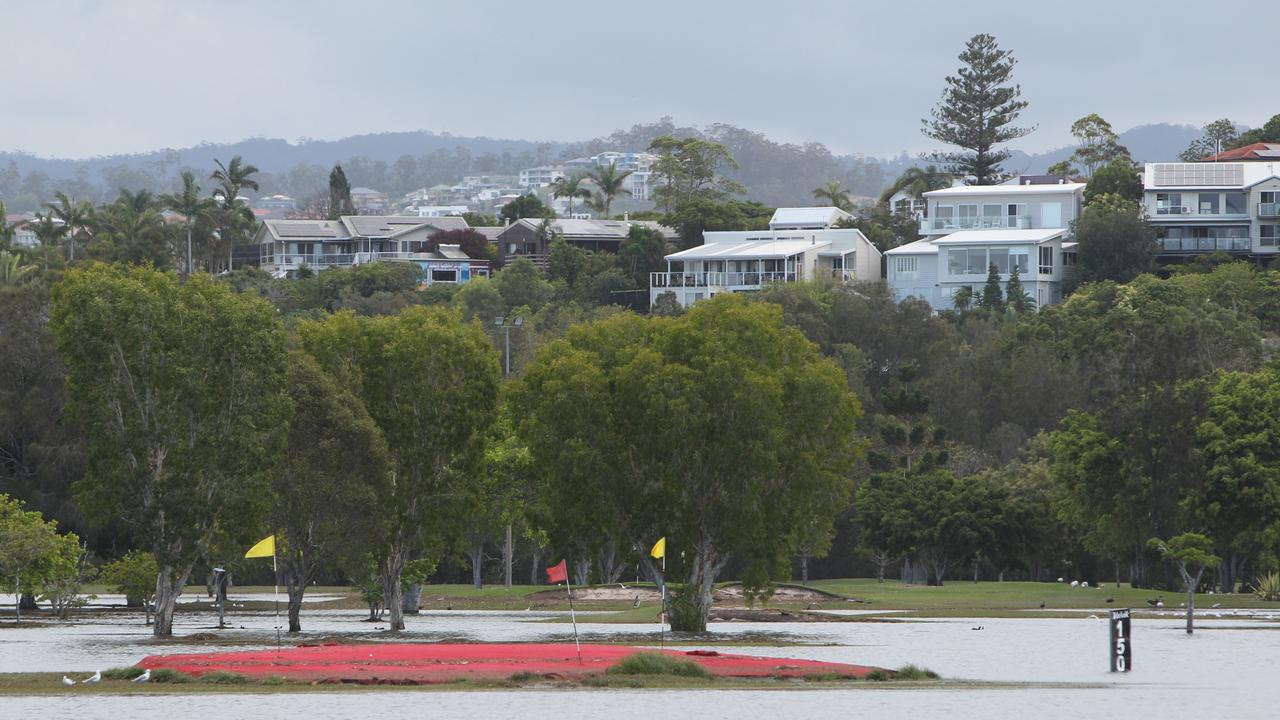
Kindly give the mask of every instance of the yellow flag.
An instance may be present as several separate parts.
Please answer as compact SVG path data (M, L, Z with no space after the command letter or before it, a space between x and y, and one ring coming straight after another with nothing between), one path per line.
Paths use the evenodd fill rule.
M660 559L665 557L666 541L665 536L657 541L651 550L651 557L655 559Z
M244 558L253 558L274 557L275 553L275 543L274 534L260 541L247 551Z

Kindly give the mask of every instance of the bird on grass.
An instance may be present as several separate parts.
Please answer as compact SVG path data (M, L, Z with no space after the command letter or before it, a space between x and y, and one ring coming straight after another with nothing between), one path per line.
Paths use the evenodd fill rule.
M101 678L101 671L95 671L95 673L81 682L85 684L92 684L100 682Z
M1153 607L1163 607L1162 599L1159 598L1155 599L1146 599L1147 604Z
M636 595L633 601L632 608L639 608L641 604L640 597L639 595Z
M142 682L149 682L151 679L151 669L147 667L142 674L132 679L131 682L139 683Z
M64 686L72 686L76 684L76 682L70 678L64 675L61 681Z
M1221 603L1213 603L1211 607L1216 609L1221 607Z
M1043 601L1042 601L1039 606L1039 608L1043 609L1046 607L1046 603Z
M1114 603L1114 597L1110 597L1105 600L1106 603L1111 604L1109 603Z

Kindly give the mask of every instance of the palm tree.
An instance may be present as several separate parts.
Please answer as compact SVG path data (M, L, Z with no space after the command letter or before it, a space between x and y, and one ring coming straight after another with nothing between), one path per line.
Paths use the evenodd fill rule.
M849 199L847 191L842 189L839 181L828 181L824 186L813 190L813 195L817 200L826 201L829 205L844 211L848 212L852 210L852 204Z
M631 191L624 188L624 181L634 172L629 170L619 171L615 162L596 166L587 175L587 179L598 188L592 204L599 208L605 219L609 218L611 204L615 197L622 195L631 195Z
M222 198L222 208L216 214L215 224L219 238L226 243L228 261L227 268L228 272L233 264L233 250L238 238L247 234L246 228L252 226L255 219L247 207L239 206L236 200L242 188L259 189L259 183L250 177L260 170L251 164L244 164L240 155L233 157L229 164L224 166L221 161L214 159L218 169L212 173L211 178L219 183L220 187L212 191L213 198Z
M574 200L580 198L588 200L591 196L591 191L582 184L588 177L581 173L559 178L552 183L552 198L568 198L568 214L572 217Z
M208 219L214 207L214 203L209 199L200 197L200 188L192 172L184 171L181 175L183 185L182 192L162 195L160 201L171 210L184 216L186 233L186 258L185 270L188 276L193 272L192 237L192 229L196 219Z
M66 232L65 226L55 221L51 213L41 214L37 213L31 223L31 227L43 251L44 270L48 271L48 247L56 246Z
M74 261L75 242L78 236L86 235L88 231L88 226L92 223L94 210L92 205L85 201L74 202L63 192L59 191L55 194L56 202L47 205L51 215L62 222L65 231L64 236L68 244L69 252L69 261Z
M900 177L881 194L879 201L883 203L888 203L891 197L901 191L907 191L913 198L920 199L925 192L951 187L952 181L951 176L938 170L936 166L930 165L923 170L917 167L908 168Z
M250 164L244 164L240 155L233 157L229 164L225 166L219 159L214 161L218 168L211 174L210 179L217 181L221 187L213 191L213 197L222 197L224 203L233 204L241 189L246 187L256 191L260 188L258 182L249 177L258 173L259 169Z
M101 232L109 242L108 248L112 259L125 262L140 263L149 261L158 265L167 260L167 250L161 250L165 235L164 221L155 198L145 190L133 193L123 189L115 202L102 208L99 218Z

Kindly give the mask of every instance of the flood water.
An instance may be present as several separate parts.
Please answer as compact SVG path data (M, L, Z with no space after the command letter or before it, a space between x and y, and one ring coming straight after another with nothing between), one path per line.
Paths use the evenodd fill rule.
M1099 619L977 619L913 620L905 616L898 622L808 623L717 623L710 630L715 639L770 636L808 644L788 647L714 647L721 651L899 667L912 662L951 678L1041 684L1024 686L918 689L869 684L846 690L728 691L541 690L485 692L397 692L269 695L107 696L0 698L0 717L73 718L337 718L390 717L555 719L581 714L607 718L648 718L691 714L699 718L741 718L963 717L990 719L1124 715L1128 718L1275 718L1273 686L1280 673L1280 621L1232 616L1201 619L1195 636L1187 637L1178 618L1136 618L1133 623L1134 671L1119 676L1107 672L1107 624ZM92 670L132 664L147 654L212 650L211 646L153 642L138 618L112 616L37 628L0 630L0 672ZM556 612L433 612L407 618L408 631L397 638L408 641L463 640L508 641L573 639L569 624L541 622ZM377 640L386 638L385 625L363 622L358 611L303 611L304 638L339 634ZM275 618L270 614L244 613L228 617L233 629L218 632L230 648L268 647L274 643ZM579 612L579 631L589 640L650 632L657 642L656 626L591 623L591 615ZM178 615L177 634L209 631L211 615Z

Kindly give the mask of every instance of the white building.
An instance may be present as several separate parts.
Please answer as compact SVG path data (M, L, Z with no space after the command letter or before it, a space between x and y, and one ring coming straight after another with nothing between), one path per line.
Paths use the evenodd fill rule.
M565 162L564 167L567 174L586 173L595 168L611 164L616 166L621 171L631 172L623 181L623 188L630 193L629 198L637 200L650 200L653 188L653 177L652 168L659 158L656 154L644 152L628 152L606 151L590 157L577 158Z
M705 232L703 245L665 256L668 271L650 273L650 304L665 292L672 292L682 307L719 293L756 291L773 282L795 282L826 278L842 281L881 279L881 254L858 229L834 227L842 220L852 218L848 213L833 207L780 208L773 214L768 231Z
M1280 160L1245 162L1147 163L1144 169L1144 204L1151 223L1156 230L1161 254L1168 258L1186 258L1196 255L1220 251L1234 255L1273 262L1280 248Z
M434 206L424 205L407 207L402 214L412 216L423 218L434 218L456 216L461 216L470 211L468 205L438 205Z
M1069 224L1081 214L1084 184L1067 182L1023 184L1017 179L1002 185L953 187L924 193L926 214L919 225L924 239L887 251L887 279L899 300L911 296L925 300L936 310L952 308L955 293L965 286L977 294L986 283L990 265L996 265L1002 282L1006 285L1015 266L1024 289L1040 307L1062 300L1062 284L1074 271L1076 255Z
M524 188L547 187L562 178L566 177L565 167L561 165L549 165L520 170L518 178L519 187Z

